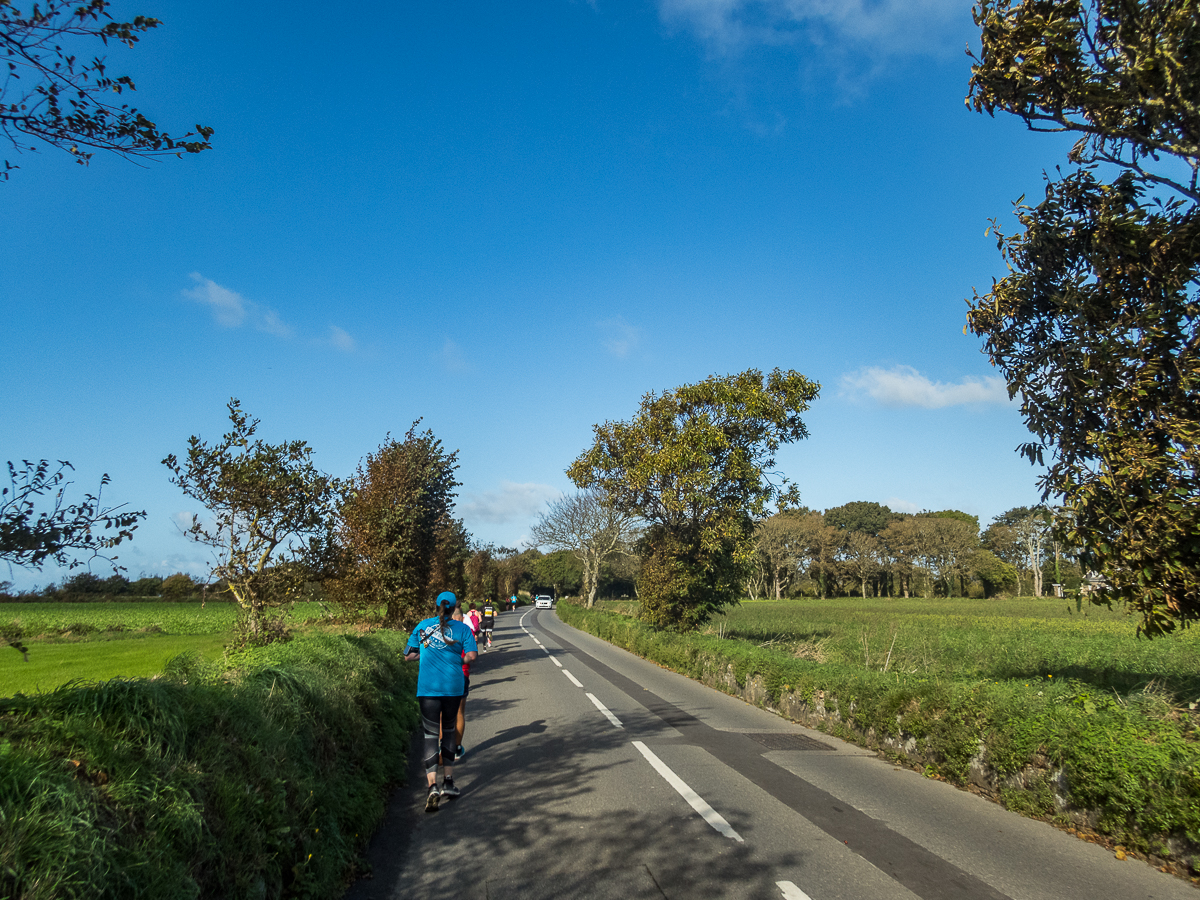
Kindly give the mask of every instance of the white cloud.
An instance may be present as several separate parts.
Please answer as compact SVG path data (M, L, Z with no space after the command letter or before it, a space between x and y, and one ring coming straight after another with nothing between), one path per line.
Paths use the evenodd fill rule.
M292 335L292 330L273 309L257 304L197 273L191 273L189 277L196 283L195 287L181 291L184 296L207 307L221 327L236 328L248 323L257 330L279 337L286 338Z
M896 497L891 497L886 500L883 505L896 512L915 514L921 511L923 507L909 501Z
M660 16L665 24L686 27L715 55L733 55L748 47L790 45L803 38L812 44L851 44L887 55L924 53L943 49L955 23L970 22L971 0L658 0Z
M466 502L459 505L463 518L469 523L501 524L529 519L543 511L545 504L560 497L562 492L548 485L533 483L520 484L502 480L499 491L486 491L468 495Z
M972 404L989 404L1006 405L1010 402L1004 380L998 376L967 377L955 384L935 383L910 366L898 365L888 369L869 367L842 377L843 391L851 397L868 397L881 405L891 407L918 407L930 409Z
M355 351L357 347L357 343L353 337L346 331L335 325L329 325L330 333L329 340L332 345L337 349L347 353L351 353Z
M619 358L625 358L639 345L641 338L641 329L627 323L621 316L615 318L599 322L598 326L605 335L602 344L608 352Z

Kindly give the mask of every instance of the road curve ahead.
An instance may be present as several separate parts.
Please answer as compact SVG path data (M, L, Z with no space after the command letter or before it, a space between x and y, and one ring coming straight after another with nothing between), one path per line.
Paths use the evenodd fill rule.
M891 765L865 750L797 725L670 672L563 624L552 611L519 610L499 616L494 644L472 667L464 758L454 772L462 795L431 815L424 812L424 780L419 770L396 795L368 853L375 873L351 886L345 900L459 900L648 900L706 898L785 900L1200 900L1196 888L1134 860L1118 861L1111 853L962 791Z

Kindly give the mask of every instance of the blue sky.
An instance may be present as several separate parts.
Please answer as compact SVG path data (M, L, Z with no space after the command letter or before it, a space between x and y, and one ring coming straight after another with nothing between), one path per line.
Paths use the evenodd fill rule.
M973 336L964 336L965 299L1003 272L987 220L1011 221L1011 204L1065 156L1066 142L967 111L968 45L978 44L968 2L945 0L549 0L503 3L358 3L352 15L333 5L152 1L118 5L117 14L152 14L166 23L134 49L110 48L109 68L136 77L136 106L172 133L209 124L215 150L141 165L98 155L86 169L56 150L2 156L22 166L0 190L8 226L0 257L6 411L0 418L0 457L70 459L79 492L111 473L109 497L150 513L119 559L133 573L205 572L208 558L177 531L179 515L199 510L168 483L162 457L184 450L189 434L218 439L226 424L226 401L236 395L270 440L307 439L323 469L339 476L417 417L461 457L459 511L476 537L511 545L522 539L546 501L571 487L563 471L590 442L593 423L632 416L643 393L748 368L795 368L824 386L806 419L812 438L783 450L778 463L815 509L870 499L903 510L959 508L987 519L1037 498L1036 472L1013 451L1029 435ZM50 569L13 575L19 587L61 577Z

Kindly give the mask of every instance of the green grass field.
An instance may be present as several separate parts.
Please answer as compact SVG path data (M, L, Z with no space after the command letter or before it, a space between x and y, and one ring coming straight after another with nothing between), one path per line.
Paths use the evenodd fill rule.
M1136 620L1119 610L1085 606L1080 613L1066 599L1020 598L1005 600L867 598L843 598L745 602L713 620L706 631L795 657L918 678L1009 681L1071 679L1124 694L1151 686L1165 690L1180 701L1200 700L1200 629L1188 629L1168 637L1150 640L1136 636Z
M237 610L232 604L168 603L32 603L0 605L0 622L19 624L29 655L27 662L14 650L0 646L0 697L51 690L71 680L100 681L116 677L148 677L159 673L169 659L184 652L198 652L206 661L219 659L230 636ZM296 624L321 614L321 604L305 603L294 606L291 617Z

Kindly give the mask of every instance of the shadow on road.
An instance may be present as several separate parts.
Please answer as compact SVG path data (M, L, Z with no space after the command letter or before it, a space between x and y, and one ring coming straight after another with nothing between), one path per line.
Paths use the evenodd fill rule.
M653 803L648 797L611 789L611 778L646 777L643 760L627 752L630 735L598 718L566 725L538 719L500 730L472 748L457 773L462 796L431 815L423 812L424 778L415 752L410 756L410 783L395 792L388 814L368 853L375 874L352 885L345 900L396 898L508 898L526 900L555 897L623 900L717 896L779 898L770 873L804 864L804 851L797 849L763 865L761 857L753 861L746 846L721 837L697 816L682 811L669 788L655 786ZM527 700L471 698L468 730L484 731L488 718ZM750 829L753 823L732 821L735 829Z

